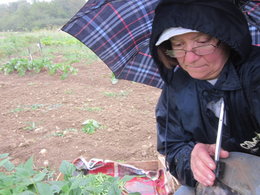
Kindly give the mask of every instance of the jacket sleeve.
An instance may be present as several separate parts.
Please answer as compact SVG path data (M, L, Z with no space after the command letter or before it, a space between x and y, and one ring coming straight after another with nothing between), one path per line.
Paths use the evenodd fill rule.
M183 130L181 126L181 123L179 118L177 106L174 105L173 97L169 96L167 90L170 90L170 87L165 86L162 92L156 108L157 132L157 148L158 152L166 156L166 160L168 164L169 170L172 175L176 177L181 184L190 186L194 187L196 183L191 170L190 165L190 158L191 152L195 144L192 140L191 135ZM170 97L171 101L169 104L166 99Z
M253 65L249 72L247 76L250 80L247 88L249 89L249 93L248 91L249 96L248 98L252 115L255 117L256 121L258 128L260 128L260 84L260 47L254 47L253 57L251 58L255 59L251 62ZM260 129L259 130L258 134L259 132L260 134Z

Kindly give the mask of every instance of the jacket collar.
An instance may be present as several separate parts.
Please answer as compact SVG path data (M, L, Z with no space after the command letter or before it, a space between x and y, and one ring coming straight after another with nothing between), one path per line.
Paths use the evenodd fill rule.
M241 89L241 85L239 77L237 71L234 66L230 59L225 65L221 73L220 72L220 76L214 87L215 89L231 91L229 90L236 90Z

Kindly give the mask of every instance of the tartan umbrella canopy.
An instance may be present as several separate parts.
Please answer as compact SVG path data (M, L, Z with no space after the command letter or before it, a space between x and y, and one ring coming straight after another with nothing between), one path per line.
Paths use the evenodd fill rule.
M154 14L154 10L160 0L90 0L60 29L78 39L93 51L112 71L118 79L123 79L142 83L153 86L161 89L164 83L161 78L156 65L151 56L149 48L149 42ZM259 36L260 32L259 27L259 20L260 16L259 8L260 0L253 1L235 0L230 0L238 5L245 14L246 15L253 40L253 45L259 46L260 41Z
M158 88L162 88L163 82L160 76L157 68L150 54L149 45L149 40L151 33L152 23L154 15L154 10L159 1L160 0L89 0L72 18L68 23L63 26L61 30L65 31L79 40L92 50L112 71L118 79L123 79L137 82L153 86Z

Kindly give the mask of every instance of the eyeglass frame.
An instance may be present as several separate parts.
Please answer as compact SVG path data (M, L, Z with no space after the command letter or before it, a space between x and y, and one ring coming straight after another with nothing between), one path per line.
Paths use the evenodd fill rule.
M182 57L184 57L185 56L187 52L192 52L197 55L200 56L202 56L214 53L215 49L218 48L221 43L221 42L219 39L216 45L210 44L199 46L195 47L190 50L180 49L175 49L176 52L176 50L183 51L184 53L184 55L178 56L174 56L173 53L174 49L170 50L166 50L166 55L167 55L173 58ZM211 52L204 54L198 54L194 51L199 48L205 47L207 46L213 46L214 48Z

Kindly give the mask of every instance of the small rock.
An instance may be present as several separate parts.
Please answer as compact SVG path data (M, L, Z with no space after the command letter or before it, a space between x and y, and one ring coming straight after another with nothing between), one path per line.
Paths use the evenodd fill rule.
M38 127L40 128L37 128L34 130L35 132L40 131L44 128L42 127Z
M40 153L39 151L40 154L45 155L47 153L47 149L41 149Z
M45 167L49 166L49 161L47 160L46 159L43 163L43 164Z
M115 130L111 128L108 128L107 131L109 132L113 132Z
M142 158L143 157L147 156L147 152L146 151L142 151L141 156L142 154Z

